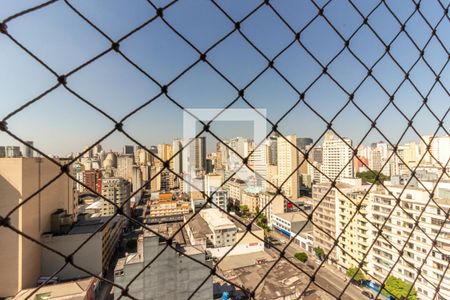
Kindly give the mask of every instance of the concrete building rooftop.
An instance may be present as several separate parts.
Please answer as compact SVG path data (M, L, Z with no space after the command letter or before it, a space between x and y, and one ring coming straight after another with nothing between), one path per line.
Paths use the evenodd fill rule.
M105 223L110 219L111 219L111 216L105 216L101 217L90 217L86 219L81 219L76 222L68 233L68 235L78 234L93 233L97 230ZM118 222L120 220L121 216L117 215L110 221L110 224L114 224Z
M310 280L308 276L301 272L286 261L282 260L276 264L256 291L255 298L264 300L273 299L295 299L303 292ZM245 267L223 271L218 269L223 277L239 286L244 286L250 290L253 290L264 277L274 262L268 262ZM316 289L313 284L307 289L313 291L309 295L316 294L321 299L328 299L325 294L320 289ZM215 283L219 285L225 283L220 279L215 277Z
M247 231L247 230L246 226L241 223L242 222L245 224L246 224L243 219L235 215L234 218L230 217L230 221L237 227L239 232L243 231ZM262 228L261 228L255 224L257 222L255 221L256 222L252 223L251 231L255 231L262 230ZM236 220L240 220L241 222L240 222Z
M228 181L231 182L239 184L244 184L247 182L241 179L237 178L232 177L234 178L232 178Z
M190 220L188 224L191 231L195 238L204 238L206 234L207 235L212 234L212 232L208 225L208 223L198 214L197 214ZM188 214L190 215L186 215L185 219L188 220L192 217L193 214Z
M130 264L141 263L144 261L143 244L145 238L158 237L157 233L166 239L172 237L175 233L177 234L173 237L173 241L179 251L186 255L194 255L199 254L204 252L203 250L191 245L188 237L184 227L180 231L180 229L183 224L184 223L180 222L175 223L165 223L147 226L153 231L145 230L138 238L138 244L136 252L127 254L126 256L119 259L115 267L115 271L123 270L124 266ZM164 239L160 237L160 242L165 243ZM167 249L164 251L168 251Z
M193 234L196 239L200 239L205 237L205 235L212 234L212 229L208 226L208 222L199 214L195 215L188 223L189 227ZM237 228L238 232L247 231L244 220L235 215L234 214L234 218L223 213L217 209L204 209L207 210L215 210L219 212L223 218L227 218L226 224L229 224L230 228L232 226ZM263 230L254 223L252 225L252 231ZM186 215L186 220L190 220L188 219L193 215ZM240 220L241 222L237 221ZM243 222L244 224L240 223ZM225 223L225 221L222 222Z
M261 252L256 252L238 255L227 256L218 264L218 268L223 271L225 271L239 268L251 266L256 264L259 262L267 262L275 260L271 255L264 251L259 251Z
M104 203L100 200L98 201L96 201L92 203L85 207L86 210L91 209L101 209L103 204Z
M258 194L258 193L262 192L262 187L254 186L250 186L244 189L244 191L248 193L254 194Z
M295 222L307 221L308 219L303 212L288 212L286 213L282 213L274 214L277 216L292 223Z
M235 227L234 223L229 219L227 215L218 209L214 208L209 208L211 209L203 209L200 213L201 216L207 224L211 227L219 229L220 228L224 228Z
M35 297L42 294L49 294L49 298L42 298L45 299L66 299L81 300L86 299L86 294L90 287L96 280L94 277L90 277L82 279L55 284L43 286L34 296ZM26 299L31 296L35 288L21 290L13 299L18 300Z

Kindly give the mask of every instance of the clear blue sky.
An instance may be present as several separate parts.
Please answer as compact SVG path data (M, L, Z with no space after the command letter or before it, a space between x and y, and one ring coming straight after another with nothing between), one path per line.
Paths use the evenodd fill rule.
M25 140L33 140L38 148L54 155L80 151L113 127L112 122L90 108L61 87L8 121L10 130ZM55 4L12 21L8 25L8 32L59 73L64 74L109 47L110 43L60 1ZM67 81L71 88L118 120L159 92L159 88L130 65L115 52L111 52L71 77ZM198 58L197 53L173 33L161 20L157 20L121 43L121 50L164 85ZM55 77L4 36L0 34L0 118L55 84ZM202 51L233 29L233 24L207 0L181 0L165 11L164 17ZM228 104L238 93L204 63L200 63L169 87L169 94L184 106L191 108L221 108ZM117 39L156 14L153 8L144 0L71 1L84 14L112 38ZM163 96L125 122L125 129L147 146L169 141L173 138L182 135L182 111ZM208 54L208 60L219 69L238 87L243 87L267 65L266 61L236 32ZM245 96L255 107L267 109L268 117L275 121L296 102L297 96L273 70L269 70L246 90ZM272 57L293 40L293 35L266 5L242 24L242 30L268 57ZM303 90L322 70L297 43L275 61L276 66L299 90ZM320 17L302 35L302 42L325 64L342 48L343 42ZM334 115L348 98L326 75L306 93L306 101L328 120ZM299 136L317 138L327 126L302 103L281 123L279 129L286 134L294 133ZM365 74L363 67L345 50L329 68L329 73L349 91L355 88ZM325 8L325 14L346 38L360 25L362 19L345 0L334 0ZM270 2L297 31L315 15L317 10L310 1L281 0ZM357 144L371 125L351 104L333 124L338 133L352 138ZM363 27L351 41L350 48L370 66L385 50L368 28ZM355 94L355 101L373 118L389 99L370 78ZM383 5L369 18L369 22L386 42L390 41L399 30L399 25ZM390 93L404 77L388 56L372 71ZM377 123L392 141L396 141L407 123L391 105ZM392 46L392 54L404 68L408 69L419 55L411 43L403 33ZM421 104L421 99L409 83L405 83L396 95L396 103L410 117ZM411 78L423 94L428 93L434 81L434 77L422 60L411 72ZM432 33L418 13L408 23L406 28L418 45L422 47ZM219 2L235 20L242 18L261 1L224 0ZM426 48L425 57L436 72L440 71L449 58L435 38ZM449 96L438 84L429 95L429 106L441 117L450 105ZM7 17L41 1L13 0L1 0L0 5L0 21ZM223 138L251 133L251 124L223 124L214 127ZM424 109L416 118L415 127L423 134L431 134L437 128L437 121ZM435 1L422 1L420 9L434 27L444 12ZM405 20L415 7L411 1L386 1L401 20ZM447 17L436 30L446 49L450 49L450 23ZM118 133L103 143L105 148L119 149L130 142ZM354 2L366 15L378 1L361 0ZM450 81L450 65L441 74L441 80L448 85ZM17 144L0 132L0 145ZM376 132L370 134L364 144L382 139ZM410 130L404 141L418 139ZM249 107L240 100L233 108ZM156 6L162 6L168 1L154 1ZM443 123L450 129L450 116ZM326 1L317 1L319 6Z

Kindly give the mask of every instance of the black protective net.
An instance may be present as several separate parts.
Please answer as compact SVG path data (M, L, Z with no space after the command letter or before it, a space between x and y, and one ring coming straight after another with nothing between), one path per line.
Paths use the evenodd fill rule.
M148 8L154 16L116 40L112 38L78 9L75 1L52 0L26 9L3 20L0 24L1 38L9 40L21 51L25 52L37 63L55 76L55 84L4 117L0 123L0 131L23 144L27 143L8 126L8 121L59 88L63 88L91 109L95 110L115 124L105 135L81 153L64 164L32 145L33 150L59 167L60 173L0 218L0 225L66 259L60 270L69 264L122 292L121 297L135 299L130 287L135 279L147 269L169 248L209 269L211 274L194 290L190 298L196 298L195 293L213 276L241 292L241 297L258 298L260 285L270 283L272 271L286 264L303 277L305 286L297 298L302 300L314 289L333 299L350 299L346 292L352 284L350 279L339 289L330 285L320 274L321 268L336 249L353 259L358 270L362 268L365 260L376 243L389 244L398 254L396 260L383 280L368 275L370 280L376 282L383 288L387 279L398 263L404 259L408 243L413 241L413 233L422 232L428 239L427 259L431 254L449 255L439 247L438 237L447 222L442 222L439 231L432 235L421 227L421 217L430 203L442 210L448 223L450 219L448 211L434 200L435 188L431 189L424 185L416 175L416 168L410 168L397 151L406 132L415 132L427 147L418 164L427 156L431 157L442 170L439 180L448 176L448 161L444 164L434 157L430 149L433 140L440 131L450 135L444 123L450 109L448 83L440 79L449 62L448 37L449 18L447 1L431 0L441 14L437 22L430 22L421 8L422 1L410 0L413 8L406 18L399 18L389 1L375 1L370 11L363 11L357 1L345 0L360 21L353 34L342 34L334 23L332 3L340 0L330 0L320 4L315 1L310 1L316 12L302 28L296 30L271 1L261 1L241 19L234 19L219 1L212 0L208 2L235 27L203 51L164 16L181 1L175 0L161 7L148 0ZM275 191L272 199L248 222L224 210L212 201L214 194L208 195L193 185L191 189L198 190L207 200L200 209L192 215L169 237L160 233L150 226L124 213L124 203L120 206L90 188L71 173L71 166L95 146L117 132L122 134L146 151L164 167L142 185L141 189L163 172L169 172L186 185L192 184L181 175L170 168L170 162L194 141L182 146L169 160L164 160L125 130L124 125L129 118L143 109L150 107L156 99L163 97L196 119L203 126L197 136L208 133L242 160L241 168L245 167L256 173L249 162L253 151L247 157L243 157L211 130L215 118L238 102L246 103L249 108L256 110L258 99L249 99L246 92L267 70L274 71L298 99L278 120L271 120L263 115L271 129L267 136L277 134L299 153L301 158L297 167L282 183L277 185L265 179L267 185ZM166 245L126 286L121 286L112 280L84 269L73 262L73 257L90 239L85 240L71 255L64 255L13 226L10 216L63 175L67 177L117 208L110 220L119 214L133 224L157 235ZM308 159L312 150L303 150L281 133L278 125L295 109L301 105L307 107L326 127L311 149L330 131L353 150L353 155L346 165L359 158L357 149L373 131L382 136L392 150L386 164L394 157L405 165L411 175L408 181L417 180L419 184L429 195L429 201L417 216L400 204L407 183L401 193L392 193L380 178L382 171L372 171L378 175L360 199L349 198L345 191L341 191L337 180L344 167L335 178L330 178ZM280 196L297 208L313 225L315 230L321 231L334 244L315 269L304 268L285 256L294 238L284 245L271 245L271 249L277 253L277 257L262 275L258 284L237 283L223 275L217 267L247 234L267 243L250 230L273 199ZM77 16L110 43L109 47L65 74L60 74L11 33L13 27L26 15L45 10L61 1ZM121 119L115 119L71 87L70 78L109 53L120 57L147 79L159 87L160 91ZM150 27L158 20L162 21L179 40L197 53L198 59L166 83L158 81L155 75L141 67L128 56L121 46L126 40L145 28ZM208 205L215 206L248 230L223 257L211 263L200 261L182 252L174 242L175 236ZM235 97L211 120L206 122L187 111L185 105L171 94L171 86L198 64L206 65L235 90ZM239 86L217 66L209 60L208 54L231 37L239 35L265 62L266 66L244 86ZM311 211L306 211L283 193L283 186L304 164L308 164L328 181L327 189ZM248 26L253 16L262 10L269 11L292 35L291 41L274 55L268 55L253 42L243 29ZM356 208L342 229L334 236L315 221L315 214L322 202L333 191L339 193ZM277 65L277 61L296 46L302 48L302 54L312 59L321 70L308 85L301 86L291 81ZM331 118L323 116L308 100L308 93L323 77L331 80L347 98L346 102ZM309 48L303 38L304 34L319 18L341 39L341 47L327 63L321 60L318 51ZM357 258L340 244L341 238L356 217L360 217L373 226L375 236L372 244L367 247L363 260ZM355 108L371 125L359 143L353 146L334 128L333 123L349 105ZM383 188L395 201L384 221L378 224L361 213L363 200L377 188ZM345 52L364 69L364 75L353 83L354 88L349 89L330 71L330 67ZM412 224L405 242L399 245L391 242L384 232L385 226L394 211L400 211L410 218ZM361 107L356 96L359 89L369 80L375 83L379 91L378 98L387 100L377 115L373 116ZM361 30L369 31L373 38L372 43L384 49L380 55L369 64L352 49L352 40ZM407 124L398 140L389 139L384 129L379 124L383 114L390 109L396 110ZM391 93L373 70L386 58L399 69L403 78ZM411 86L422 103L412 115L406 115L396 101L396 94L405 85ZM377 30L377 24L370 17L381 10L392 16L398 28L397 33L387 42ZM399 38L408 40L415 51L414 61L407 69L391 51L392 46ZM438 124L430 140L424 141L414 122L417 115L424 111L429 112L430 122ZM434 80L432 86L426 90L420 87L412 75L415 67L419 64L433 74ZM416 27L410 28L407 23L414 18L419 18L430 33L426 42L422 46L413 38ZM427 59L427 48L432 42L445 52L446 62L438 67ZM428 103L428 97L438 86L447 98L437 114ZM421 272L421 268L414 267L416 271L413 284L418 280L426 282L435 289L435 298L444 299L439 292L445 276L436 284ZM222 188L240 170L236 170L221 183ZM361 164L370 170L368 163L359 159ZM105 224L90 236L92 237L104 228ZM33 292L35 293L47 283L46 281ZM140 191L139 189L132 194L127 201ZM446 274L449 264L441 273ZM262 144L264 140L254 142ZM302 227L295 236L302 232Z

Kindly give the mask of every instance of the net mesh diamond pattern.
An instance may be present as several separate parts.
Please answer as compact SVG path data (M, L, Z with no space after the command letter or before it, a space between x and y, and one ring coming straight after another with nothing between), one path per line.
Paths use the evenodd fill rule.
M26 53L38 65L54 75L54 84L5 116L0 123L0 131L23 144L27 143L8 126L9 120L40 101L58 88L62 88L86 105L87 109L94 110L112 122L111 129L76 157L63 164L37 147L31 146L33 150L60 168L60 173L0 218L0 225L64 258L65 263L60 270L69 264L106 283L121 291L123 298L137 299L129 290L134 280L154 263L169 247L211 271L210 275L197 287L189 298L195 298L195 293L213 276L234 287L248 298L257 298L257 290L266 280L270 280L270 272L285 262L309 280L298 299L302 299L312 287L322 290L329 298L345 299L347 290L351 284L351 279L336 293L318 276L323 264L332 256L332 252L338 250L352 258L358 268L362 268L365 260L376 243L389 244L397 253L397 258L383 282L369 275L370 279L384 287L386 280L400 261L406 261L406 245L413 240L414 232L422 232L428 239L427 259L432 253L444 254L438 243L438 238L444 226L444 222L437 233L432 235L422 228L421 219L425 209L418 215L413 214L400 204L407 184L400 194L394 194L380 179L374 182L360 199L349 198L336 181L344 169L334 178L330 178L308 159L312 152L301 149L284 136L279 128L280 124L301 106L307 107L315 117L323 123L324 129L311 149L330 131L353 150L353 156L346 165L359 158L357 149L372 132L381 135L393 150L383 167L394 157L403 163L411 174L408 181L417 180L430 196L425 208L431 203L442 210L448 223L450 214L434 200L435 190L424 185L416 175L416 168L411 168L396 151L407 132L413 132L429 147L417 165L428 155L443 169L438 181L448 176L448 161L443 165L430 151L431 143L439 132L450 134L445 126L445 120L450 110L449 85L441 76L448 69L449 57L448 31L439 29L449 25L449 3L441 0L432 0L439 11L439 18L435 21L429 20L421 5L423 1L410 0L412 9L400 17L390 1L376 1L369 11L361 9L359 1L350 0L308 1L313 12L312 17L299 29L282 12L274 1L260 1L240 19L233 17L224 7L222 1L212 0L207 2L223 19L232 30L225 33L204 50L166 16L181 0L174 0L161 7L149 0L146 5L153 16L117 39L110 36L78 8L75 1L51 0L28 8L2 20L0 24L0 38L9 40L19 51ZM277 185L267 179L265 183L276 191L273 198L248 222L225 211L212 201L214 194L208 195L194 186L207 200L200 210L196 212L170 237L164 236L144 223L123 213L124 203L120 206L88 187L70 172L70 166L97 145L115 133L122 134L146 151L164 166L129 197L127 201L163 172L169 172L186 185L192 184L169 167L171 163L191 142L185 145L166 161L159 157L124 128L130 117L145 109L152 109L153 102L162 98L174 104L179 110L186 111L203 126L197 136L207 133L242 160L241 168L247 168L256 174L249 162L252 152L247 157L243 157L222 140L212 129L212 125L221 114L236 103L244 103L251 109L258 107L258 99L253 99L247 91L267 72L273 72L297 98L276 120L263 116L271 129L267 136L277 134L300 154L299 166L282 182ZM122 286L105 277L90 272L74 262L73 257L97 232L101 231L106 224L96 231L68 256L57 251L12 225L11 216L62 176L67 177L117 208L110 221L117 215L123 215L131 223L160 237L166 243L162 249L127 286ZM291 239L284 245L271 245L278 256L255 286L239 285L218 272L217 267L247 234L266 242L249 230L275 198L280 196L292 204L313 224L315 230L322 232L334 244L318 267L312 271L301 267L286 256L286 251L295 239ZM107 42L110 46L66 73L61 75L49 64L11 32L27 15L46 10L61 2L75 15ZM108 54L114 54L138 71L141 76L160 88L156 94L148 96L148 100L121 119L116 119L71 86L70 78ZM174 237L208 205L215 206L248 230L224 256L211 265L184 254L173 242ZM198 58L170 80L162 82L156 68L149 71L131 58L122 47L123 43L141 31L152 27L157 22L162 22L186 48L196 54ZM187 111L187 107L171 91L172 86L198 65L204 66L233 88L235 95L212 120L206 122ZM235 84L235 80L210 58L210 54L233 37L240 37L258 59L264 62L264 67L243 86ZM304 165L308 165L323 176L329 184L321 199L311 211L306 211L283 193L283 186ZM357 208L335 237L323 228L314 217L323 200L333 191L338 192ZM267 53L248 33L253 18L262 11L274 18L282 30L289 31L291 38L286 44L278 45L276 53ZM362 218L375 228L373 243L367 247L363 260L357 259L340 244L341 238L356 217ZM332 116L324 115L309 99L310 92L324 79L331 80L346 100ZM356 110L370 125L360 142L352 146L333 125L349 107ZM396 202L383 223L375 222L362 213L364 199L378 188L384 189ZM305 70L311 81L301 85L292 81L278 63L288 51L298 51L314 64L315 69ZM318 51L312 48L307 38L310 28L319 22L339 41L339 48L327 59ZM388 220L397 211L402 211L410 220L413 225L404 244L393 244L385 233L385 226ZM358 99L358 91L370 81L377 87L379 99L387 99L376 115L367 111ZM342 78L333 72L333 67L345 54L358 64L362 75L349 85L344 83ZM378 56L369 61L359 55L352 46L362 30L371 34L373 47L383 49ZM337 12L333 5L340 1L345 3L359 21L350 34L344 33L335 20ZM382 126L383 115L388 109L398 112L402 123L407 124L397 140L389 138ZM412 87L421 103L412 114L406 113L396 101L396 96L405 85ZM418 115L425 111L437 126L429 141L423 140L415 122ZM403 76L399 83L388 87L376 68L387 61ZM398 39L407 40L415 54L413 61L407 65L392 51ZM389 40L381 35L376 15L381 11L393 18L395 32ZM438 87L447 96L446 107L442 107L438 114L429 103L429 96ZM424 89L414 76L414 70L418 66L433 74L434 79L431 87ZM427 49L432 42L446 55L445 63L439 65L427 57ZM425 281L434 288L436 298L440 295L443 276L437 285L421 272L421 268L415 268L414 284L417 280ZM408 26L411 19L419 19L429 34L425 41L417 41L414 26ZM236 170L221 184L222 188L240 170ZM365 161L359 160L361 164L370 170L369 166ZM45 282L34 290L36 294ZM260 145L265 141L254 141ZM381 172L373 171L379 177ZM448 263L443 274L447 273ZM302 227L295 236L302 232Z

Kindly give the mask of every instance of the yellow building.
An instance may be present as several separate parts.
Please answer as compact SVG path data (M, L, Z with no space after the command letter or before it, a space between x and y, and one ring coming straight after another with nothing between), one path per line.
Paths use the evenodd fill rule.
M256 213L258 206L258 193L253 193L248 191L244 191L241 196L242 197L241 202L241 206L246 206L249 208L249 212L252 213Z
M171 193L161 193L158 201L149 204L150 212L149 216L152 218L172 216L188 214L190 210L190 203L188 202L173 200Z
M331 188L330 184L324 183L313 186L313 203L315 210L313 216L314 226L314 241L315 247L319 247L323 249L325 254L331 252L329 257L331 262L337 264L339 268L343 271L350 267L358 265L360 261L362 261L369 245L369 224L364 217L366 215L367 197L363 198L368 187L367 185L362 185L360 179L343 179L343 181L337 183L336 188ZM358 204L361 204L361 209L356 214ZM338 246L333 248L335 240L338 240Z
M342 248L337 248L338 256L341 270L345 272L345 270L351 267L358 266L359 262L363 261L363 270L367 271L367 257L364 261L364 257L365 257L370 245L369 236L370 223L363 217L367 216L368 195L364 198L367 188L367 187L362 186L358 188L343 189L345 196L338 192L339 210L338 226L337 233L344 232L339 240L339 246ZM362 205L358 213L356 213L358 204ZM351 199L353 201L349 201L347 197Z
M298 184L298 176L296 168L298 167L298 150L292 145L296 145L297 141L297 137L294 135L283 137L278 137L277 142L277 154L278 176L278 187L283 183L282 189L285 196L295 199L298 198L299 187Z

